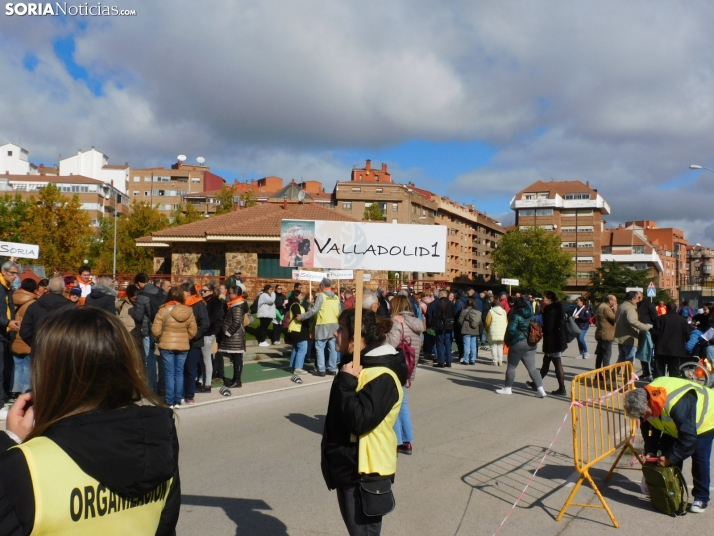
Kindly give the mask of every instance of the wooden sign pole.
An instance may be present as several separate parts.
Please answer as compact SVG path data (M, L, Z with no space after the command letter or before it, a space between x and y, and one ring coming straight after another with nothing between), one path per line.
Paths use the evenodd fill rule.
M360 366L361 338L363 293L363 270L354 270L354 276L356 285L355 302L355 321L353 365L355 368Z

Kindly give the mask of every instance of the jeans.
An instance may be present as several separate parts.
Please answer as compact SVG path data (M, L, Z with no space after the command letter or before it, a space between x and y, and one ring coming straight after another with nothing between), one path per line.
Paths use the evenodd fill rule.
M463 355L462 362L469 363L474 363L477 361L478 353L478 343L479 335L462 335L463 339L463 346L464 350Z
M588 328L581 328L581 331L577 338L579 350L581 355L588 353L588 349L587 344L585 340L586 334L587 336Z
M191 348L188 352L184 367L184 397L187 399L193 399L195 396L195 392L198 362L202 357L201 348Z
M164 364L165 374L165 382L164 386L166 403L170 406L181 403L183 397L184 385L184 365L189 351L162 350L160 352Z
M413 441L413 434L411 418L407 400L407 393L408 389L406 387L402 387L403 397L401 407L393 428L397 438L397 444L400 445L407 442L410 443Z
M12 385L11 392L16 393L24 393L29 391L31 387L30 380L30 355L18 356L13 354L14 366L13 384Z
M303 369L308 346L308 340L302 340L304 341L294 342L292 348L289 366L296 369Z
M157 392L157 361L153 350L154 342L153 335L149 335L142 338L146 370L148 386L154 391Z
M343 488L337 488L336 491L341 514L347 529L350 536L377 536L381 535L382 516L366 516L363 512L360 493L358 486Z
M213 374L212 357L212 347L215 340L215 335L208 336L203 336L204 344L201 350L202 356L201 371L203 378L204 387L211 387Z
M449 331L437 331L436 340L436 351L438 362L442 365L447 364L450 366L452 362L452 333Z
M634 364L635 355L636 353L637 347L632 345L625 345L619 344L618 349L619 355L617 363L621 363L625 361L628 361ZM647 376L651 375L649 363L645 362L641 362L642 366L642 372L643 376Z
M710 498L710 484L711 480L710 467L710 462L712 450L712 444L714 440L714 429L698 436L696 443L695 450L692 457L693 496L695 500L701 500L708 504Z
M611 361L612 353L612 349L613 341L597 341L596 351L595 352L596 356L595 369L609 366Z
M337 364L337 355L335 345L335 338L329 338L331 339L315 340L315 344L317 356L317 369L320 373L325 371L325 346L327 346L329 354L327 368L329 370L336 370Z

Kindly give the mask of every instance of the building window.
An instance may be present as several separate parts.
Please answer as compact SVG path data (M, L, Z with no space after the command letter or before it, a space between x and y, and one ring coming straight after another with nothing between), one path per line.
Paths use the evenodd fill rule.
M137 196L141 193L138 191L133 191L133 196Z
M134 176L133 178L133 182L141 182L141 177L139 176Z
M395 224L397 224L398 223L398 219L392 219L392 223Z
M590 193L572 193L570 194L566 194L565 197L566 200L589 200L590 198Z
M144 178L144 181L147 182L151 182L152 180L153 179L149 176L148 176Z
M602 254L604 254L608 255L612 254L612 247L603 247L602 250Z
M537 216L552 216L553 214L553 210L552 208L550 209L536 209L535 214Z
M577 247L577 243L575 242L563 242L562 245L563 248L573 248Z
M537 194L538 199L548 199L549 194L546 192L541 192Z
M292 268L280 266L280 254L260 254L259 252L258 257L257 276L262 278L279 279L292 279Z
M399 205L397 204L399 203L392 203L392 211L394 212L398 212Z
M553 225L540 225L537 227L539 227L547 231L553 231Z
M534 193L524 193L523 198L525 200L535 200L536 198L536 194Z
M345 210L351 210L352 206L352 203L350 202L343 202L342 204L342 208Z
M712 272L712 266L708 264L702 267L705 274L711 274Z
M14 156L13 155L13 151L9 150L7 152L7 156L10 157Z
M576 276L580 279L592 279L594 276L594 272L577 272Z
M593 257L577 257L577 262L578 264L585 263L593 263L594 261ZM576 257L573 257L572 260L575 261L576 261Z
M201 179L199 178L192 178L191 181L192 184L199 184L201 181Z
M376 188L375 191L377 193L383 193L383 188Z
M533 209L528 209L524 210L519 210L519 217L528 216L534 216L536 215L536 211Z
M145 191L144 194L145 197L149 197L150 196L150 192L149 191Z
M645 254L645 246L633 246L633 254Z
M352 191L353 193L357 193L361 192L361 187L352 187ZM291 276L292 278L292 275Z
M457 230L452 228L450 230L450 234L451 236L455 236L457 234Z
M640 271L647 270L647 264L645 263L633 263L635 264L631 265L634 269Z
M593 248L594 246L594 242L590 241L585 241L581 242L578 242L577 245L578 248Z

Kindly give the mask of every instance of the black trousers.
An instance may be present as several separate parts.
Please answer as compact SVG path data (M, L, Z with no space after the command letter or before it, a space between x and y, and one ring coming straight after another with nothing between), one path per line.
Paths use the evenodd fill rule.
M243 355L242 351L241 353L226 353L233 365L233 377L231 381L236 383L241 384L241 378L243 367Z
M363 513L359 486L354 487L340 488L336 489L339 506L342 517L350 536L378 536L381 534L382 516L367 516Z
M657 377L665 376L668 371L669 377L679 377L679 369L682 359L680 357L657 355L655 359Z
M611 361L613 341L597 341L596 351L595 352L596 356L595 369L609 366Z
M0 408L4 404L5 394L9 393L12 387L14 363L9 347L9 343L5 340L0 340Z
M267 332L269 326L273 319L267 318L259 318L260 323L258 335L258 342L261 343L266 340Z
M212 356L213 373L213 377L216 378L223 379L225 371L224 364L224 357L222 353L218 351Z

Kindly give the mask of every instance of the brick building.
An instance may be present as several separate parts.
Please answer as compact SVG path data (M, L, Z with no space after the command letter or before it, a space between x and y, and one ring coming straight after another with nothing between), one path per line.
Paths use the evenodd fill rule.
M634 270L647 271L648 277L655 278L656 287L667 290L672 294L676 291L675 260L671 257L659 254L656 247L647 238L642 229L631 227L625 228L621 226L617 228L605 230L602 234L602 249L601 262L614 261Z
M587 183L579 181L537 181L515 195L510 205L516 214L516 226L523 228L537 226L560 235L563 248L571 254L575 265L574 277L568 279L565 291L574 296L582 294L590 283L595 271L601 264L601 241L604 224L603 216L610 214L610 207L603 197Z

